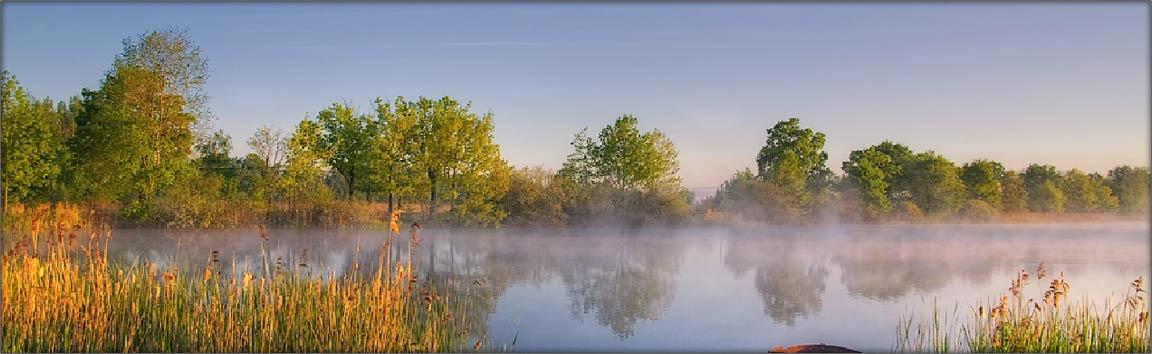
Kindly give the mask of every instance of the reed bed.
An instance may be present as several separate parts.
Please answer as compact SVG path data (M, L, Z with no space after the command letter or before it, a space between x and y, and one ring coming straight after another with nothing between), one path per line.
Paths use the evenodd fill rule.
M993 301L982 303L971 309L971 315L961 318L955 308L949 316L933 301L931 318L921 319L919 323L913 323L913 316L909 316L898 325L894 351L903 352L1060 352L1150 352L1149 304L1146 299L1142 276L1129 283L1121 301L1114 303L1110 298L1101 307L1086 297L1073 303L1066 300L1072 286L1065 281L1063 272L1046 283L1042 281L1048 274L1042 262L1036 271L1038 297L1028 297L1024 294L1030 278L1028 271L1020 270L1011 282L1008 293Z
M40 238L48 240L39 248L26 236L3 255L2 285L3 299L1 330L3 352L430 352L482 350L488 346L466 326L467 302L419 281L409 257L406 261L391 261L392 235L398 231L395 215L374 272L316 275L309 273L306 263L294 267L272 266L265 252L262 270L239 270L221 263L214 251L198 269L163 269L154 264L121 265L108 261L107 250L111 231L92 230L87 237L77 237L76 229L59 228ZM418 225L410 230L409 255L419 242ZM260 235L266 243L270 237L262 228Z

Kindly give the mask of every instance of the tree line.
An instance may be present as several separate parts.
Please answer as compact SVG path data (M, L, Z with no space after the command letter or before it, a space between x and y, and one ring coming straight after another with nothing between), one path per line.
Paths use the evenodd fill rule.
M743 217L761 220L786 221L830 216L867 221L901 219L911 221L923 219L959 217L981 219L991 218L1002 212L1074 213L1115 213L1138 214L1148 212L1150 179L1148 167L1119 166L1102 175L1073 169L1061 172L1051 165L1031 164L1021 171L1008 170L999 162L980 158L960 165L933 151L915 152L908 146L889 140L852 152L842 164L843 175L833 175L825 165L824 134L801 126L798 119L790 118L767 130L767 142L757 157L757 173L750 170L739 171L720 188L716 195L705 201L705 208L736 213Z
M358 111L347 103L336 102L303 119L289 132L263 125L246 142L252 153L234 157L232 136L209 128L213 119L203 87L209 76L207 60L184 31L168 29L129 38L96 89L86 89L68 100L36 99L7 72L3 72L0 161L5 218L13 206L50 202L80 203L117 218L120 224L189 228L229 227L262 224L308 227L380 225L396 210L407 220L465 226L549 226L611 224L635 225L692 222L717 212L749 219L779 222L798 222L831 212L864 220L947 215L992 215L1002 211L1147 212L1149 179L1147 168L1118 167L1105 176L1072 170L1061 173L1051 166L1033 165L1018 173L985 159L958 166L932 151L914 153L904 145L888 141L850 154L838 176L827 167L823 133L801 128L797 119L784 120L767 131L766 143L756 156L757 169L739 171L713 196L698 205L678 177L678 153L672 141L659 130L640 131L638 118L624 114L592 136L586 129L574 135L571 152L560 170L509 166L494 140L494 114L473 112L470 104L452 98L376 99L368 111Z

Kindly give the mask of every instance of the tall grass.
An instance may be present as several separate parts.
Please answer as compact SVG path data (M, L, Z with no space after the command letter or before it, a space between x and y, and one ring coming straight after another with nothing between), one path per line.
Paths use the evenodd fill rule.
M431 352L481 350L487 346L466 328L467 301L418 281L410 257L403 261L390 260L393 234L390 230L374 272L351 271L344 274L311 275L307 264L272 266L265 255L263 269L252 271L220 263L216 252L206 258L204 266L193 269L164 269L149 263L128 266L108 262L107 252L111 231L92 230L85 239L68 230L61 228L41 237L48 240L42 248L34 247L30 237L25 237L3 256L2 284L3 300L1 328L4 352ZM419 242L417 226L410 231L409 256ZM265 243L272 237L260 230Z
M1026 271L1021 270L1012 281L1007 293L997 300L979 304L960 325L958 334L954 330L956 324L961 321L954 310L951 321L941 319L938 304L932 303L932 319L922 319L915 324L911 315L898 324L895 351L934 352L966 351L977 352L1150 352L1150 343L1148 302L1144 296L1143 276L1129 283L1121 301L1114 303L1110 299L1101 306L1086 298L1070 303L1065 300L1071 288L1065 280L1062 272L1044 286L1045 282L1037 282L1041 296L1026 298L1024 293L1030 277ZM1041 262L1036 274L1039 281L1046 277L1046 270Z

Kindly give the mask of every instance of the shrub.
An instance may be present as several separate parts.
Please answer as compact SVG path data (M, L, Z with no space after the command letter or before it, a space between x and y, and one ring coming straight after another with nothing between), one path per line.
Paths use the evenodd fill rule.
M960 211L961 215L966 218L974 220L988 220L997 214L997 210L986 202L982 200L974 199L966 200Z

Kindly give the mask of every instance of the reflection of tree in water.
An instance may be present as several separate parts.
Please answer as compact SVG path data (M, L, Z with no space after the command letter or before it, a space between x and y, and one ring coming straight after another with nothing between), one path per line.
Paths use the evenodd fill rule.
M602 263L592 267L569 267L563 271L561 277L566 286L573 316L579 318L583 315L594 311L598 323L611 328L614 334L621 338L631 337L636 320L657 320L671 305L675 288L674 277L677 271L661 264L643 261L631 262L623 258L623 252L619 261Z
M439 284L471 284L467 294L472 317L486 319L494 312L500 296L510 287L517 284L541 285L556 275L564 285L571 303L572 315L578 319L593 312L599 324L611 328L616 335L622 338L630 337L638 320L654 320L668 310L673 298L681 251L676 240L635 237L611 238L562 236L558 237L479 235L475 234L466 236L426 237L419 254L420 272ZM477 320L476 328L486 325L483 321Z
M756 269L753 284L763 301L765 314L775 322L793 326L798 318L822 311L822 297L825 290L825 280L828 275L826 267L820 262L806 262L801 257L803 249L797 245L796 238L789 236L755 239L733 239L724 257L725 264L737 277L750 269Z
M867 239L854 240L851 247L842 247L833 258L842 270L841 280L850 295L885 301L900 299L911 291L931 292L945 287L958 277L976 284L987 283L996 265L1002 263L1002 253L996 250L981 248L981 244L943 239L925 239L905 240L901 237L874 233Z
M824 281L828 274L826 268L822 266L810 266L805 269L801 266L791 265L784 266L763 266L758 268L754 283L756 288L764 301L764 313L777 322L791 326L795 324L796 318L820 311L822 307L822 298L825 288Z

